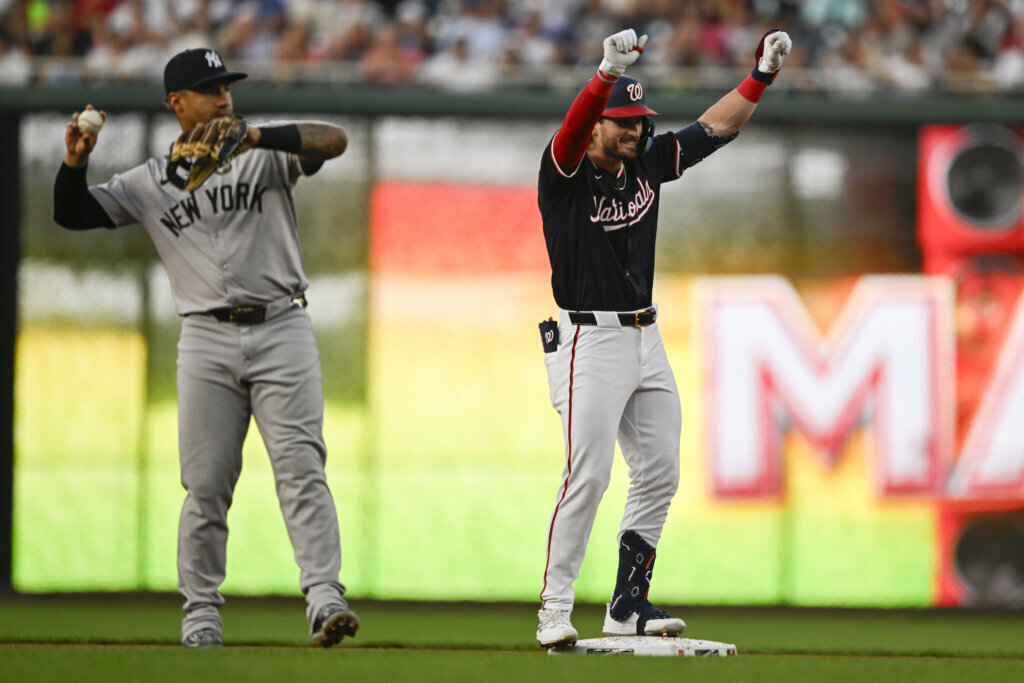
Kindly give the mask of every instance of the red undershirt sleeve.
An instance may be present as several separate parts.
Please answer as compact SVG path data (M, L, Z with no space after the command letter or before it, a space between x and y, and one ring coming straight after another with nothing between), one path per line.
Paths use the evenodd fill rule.
M564 175L571 174L582 159L589 143L591 133L605 108L614 83L608 83L595 74L591 81L584 87L572 104L552 142L552 150L553 158L560 172Z

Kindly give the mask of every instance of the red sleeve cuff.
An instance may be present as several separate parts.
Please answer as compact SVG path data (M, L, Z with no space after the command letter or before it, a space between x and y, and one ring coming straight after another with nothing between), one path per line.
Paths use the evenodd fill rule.
M758 103L765 92L768 84L755 80L752 76L748 75L742 83L737 88L738 93L747 100L753 103Z

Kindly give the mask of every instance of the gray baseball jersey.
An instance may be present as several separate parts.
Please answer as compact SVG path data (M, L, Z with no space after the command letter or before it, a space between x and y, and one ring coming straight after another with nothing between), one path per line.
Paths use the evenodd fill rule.
M218 608L225 601L218 590L225 577L228 510L242 464L242 446L253 415L273 463L279 501L300 570L300 587L306 596L310 629L320 608L339 601L346 589L339 581L341 554L337 515L324 472L326 450L322 435L323 399L320 360L312 326L301 296L306 288L292 188L303 170L296 154L254 148L237 157L225 172L216 174L191 194L183 190L188 168L156 157L89 190L117 226L139 223L146 227L166 267L178 313L184 317L178 353L179 451L182 483L187 492L180 519L178 559L179 589L186 599L183 635L208 627L223 630ZM266 319L258 324L236 325L204 312L254 304L266 306Z
M165 264L179 316L249 303L264 303L304 291L308 284L303 272L292 187L303 171L297 155L254 148L235 159L227 172L213 177L193 193L187 193L174 182L182 167L171 166L169 178L166 158L153 158L89 190L118 227L139 222L145 227Z

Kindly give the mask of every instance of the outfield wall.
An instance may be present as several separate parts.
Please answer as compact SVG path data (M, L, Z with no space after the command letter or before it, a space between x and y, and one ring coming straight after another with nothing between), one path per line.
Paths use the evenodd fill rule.
M994 503L947 491L960 453L953 426L956 301L946 278L921 276L915 237L916 140L913 131L751 124L735 142L664 190L655 292L661 329L683 398L682 482L662 540L653 599L676 603L923 606L973 600L949 573L948 506L1024 508L1010 457L1006 490ZM540 589L546 531L564 459L558 417L550 407L536 323L555 314L536 203L535 179L541 152L559 121L398 116L342 117L312 113L349 129L351 148L296 190L313 318L324 363L329 480L338 504L344 553L342 578L357 599L535 600ZM174 354L177 329L165 276L141 228L73 234L52 224L49 194L62 151L63 114L41 113L22 119L22 251L15 375L14 587L21 591L174 590L176 516L184 495L177 472ZM298 575L277 506L269 463L253 427L230 520L227 593L296 593ZM716 451L731 405L716 410L715 368L734 367L713 334L754 337L766 328L797 339L745 394L763 390L765 398L735 420L735 431L764 427L747 460L731 461L743 444ZM92 183L166 148L176 132L169 115L113 112L90 166ZM619 457L576 589L580 600L604 601L613 586L617 522L629 482ZM911 306L894 314L911 342L886 346L886 334L857 336L858 323L890 304L890 296ZM743 304L783 314L732 333L709 302L723 300L742 312ZM912 382L887 385L881 379L926 352L930 360ZM865 365L844 365L842 359L865 348ZM735 483L744 466L758 471L751 484ZM738 363L776 346L734 356ZM681 127L687 120L666 120L661 129Z

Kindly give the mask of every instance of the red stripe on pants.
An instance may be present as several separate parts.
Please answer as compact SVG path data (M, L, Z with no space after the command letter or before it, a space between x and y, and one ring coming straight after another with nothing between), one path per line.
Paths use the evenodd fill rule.
M567 473L563 485L563 493L557 504L550 524L544 578L541 595L543 609L543 594L546 589L548 569L550 561L551 541L553 534L553 530L561 504L563 503L567 492L569 480L572 473L572 406L574 371L575 354L580 327L578 324L574 336L570 366L569 393L567 440L568 444L567 455Z

